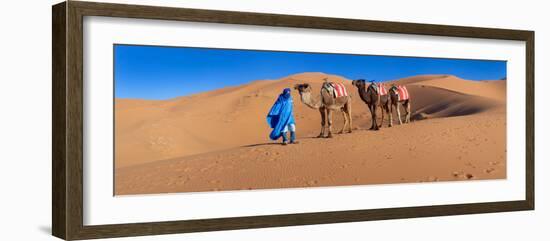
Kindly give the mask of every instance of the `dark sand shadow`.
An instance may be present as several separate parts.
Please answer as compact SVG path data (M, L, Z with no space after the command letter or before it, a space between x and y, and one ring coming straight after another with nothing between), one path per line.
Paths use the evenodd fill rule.
M243 147L255 147L262 146L277 145L282 145L281 143L277 142L270 142L268 143L261 143L248 145L240 146Z
M239 147L254 147L265 146L278 145L282 145L281 142L269 142L265 143L262 143L252 144L241 146ZM333 135L346 135L353 134L353 132L358 132L369 131L373 131L366 128L354 128L352 133L342 133L344 134L333 133ZM312 135L314 136L308 136L296 138L298 142L300 139L314 139L312 140L319 139L325 139L328 137L319 137L316 135Z
M267 143L263 143L253 144L241 146L242 147L254 147L265 146L278 145L282 145L282 143L280 142L269 142ZM297 138L297 142L298 141L301 139L322 139L324 138L319 138L316 136L308 136L310 137L305 137Z

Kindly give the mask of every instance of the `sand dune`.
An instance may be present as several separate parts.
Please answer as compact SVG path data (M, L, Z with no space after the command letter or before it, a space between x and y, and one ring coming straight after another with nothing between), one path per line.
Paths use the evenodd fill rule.
M284 188L392 183L474 180L506 178L504 116L498 117L491 113L427 120L377 131L359 130L351 134L339 135L332 139L302 138L300 144L285 146L263 143L204 154L166 160L119 169L116 173L116 195L133 194L259 189L268 188Z
M454 76L444 76L440 78L427 79L427 80L415 82L410 84L424 86L435 87L452 91L465 94L478 96L482 97L491 98L498 101L504 101L506 97L506 84L504 80L492 81L466 81L462 79L458 78Z
M115 152L116 184L117 194L184 191L194 191L305 186L304 182L290 180L278 182L272 178L263 179L254 174L235 177L242 169L249 173L264 173L278 165L282 168L301 169L280 175L293 175L297 178L309 176L317 182L313 186L354 184L352 177L359 177L361 183L374 183L420 181L431 176L439 180L450 180L455 178L451 173L458 172L457 176L471 174L477 178L504 177L506 87L505 81L470 81L447 75L432 75L416 76L388 82L407 86L412 97L413 124L389 128L383 128L380 132L361 131L331 139L305 139L301 144L284 149L277 145L255 145L268 142L269 129L265 120L265 115L282 89L306 82L312 84L315 93L319 90L324 78L345 84L352 96L352 114L356 129L364 129L370 126L370 114L349 80L339 76L317 73L302 73L275 80L260 80L241 85L163 101L116 99L115 120L116 127ZM365 161L365 153L374 164L383 161L385 155L401 145L405 147L403 155L407 153L416 155L393 157L393 171L385 178L376 178L372 171L379 170L370 165L362 169L356 166L356 174L343 172L341 177L333 176L325 181L319 180L324 169L338 165L337 160L346 160L352 165L359 165L360 160ZM320 116L317 110L310 109L301 103L297 92L293 91L298 138L302 139L318 135L320 128ZM473 151L473 146L466 149L470 154L457 154L454 159L442 150L453 149L459 150L458 146L469 143L464 131L484 126L482 140L475 147L493 151L482 154ZM321 153L326 162L336 162L329 165L318 165L319 158L307 158L300 153L313 154L320 144L326 143L346 149L353 145L357 149L344 156L337 156L335 148L327 148L328 153ZM192 172L194 179L174 170L190 167L194 170L211 165L213 172ZM445 133L453 140L445 142L446 148L439 148L441 156L434 153L427 154L431 146L442 142ZM466 174L464 162L497 170L486 173L480 169ZM195 180L179 185L169 185L167 180L176 178L170 173ZM268 162L260 153L279 153L278 161ZM418 133L427 133L421 145L412 146L406 143L419 141ZM335 130L341 128L344 119L338 113L335 117ZM258 182L251 187L236 185L242 182L250 183L253 178ZM154 179L148 186L137 180L138 175L146 175L150 178L140 178L144 183ZM498 168L486 166L488 160L500 163ZM420 163L420 169L410 171L410 163ZM234 169L223 170L225 163L231 162ZM436 164L443 160L454 160L454 164ZM213 180L213 175L223 175L225 180ZM434 167L433 171L422 171L428 164ZM141 183L141 189L129 188ZM370 176L361 179L360 174ZM371 150L379 150L373 155ZM151 172L153 165L157 171ZM371 143L378 148L372 149ZM407 150L408 146L416 151ZM311 170L314 166L320 170ZM360 146L367 141L368 145Z
M189 155L225 149L265 141L270 131L265 121L265 117L274 101L283 88L291 87L300 80L312 83L318 89L326 75L319 73L307 73L292 76L279 80L256 81L239 87L233 87L165 101L152 101L121 99L117 99L115 115L116 128L116 167L121 167L180 156ZM293 93L298 122L301 130L307 133L319 130L320 117L318 111L309 109L299 103L299 97L297 93ZM344 81L341 77L327 75L332 81ZM350 80L344 80L348 83L348 88L352 88ZM360 103L358 98L355 102L358 107Z

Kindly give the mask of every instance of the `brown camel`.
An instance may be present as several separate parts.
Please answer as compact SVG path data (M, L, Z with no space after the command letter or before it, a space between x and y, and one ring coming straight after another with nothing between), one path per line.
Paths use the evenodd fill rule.
M391 118L389 107L390 109L390 104L389 100L388 95L379 96L381 95L376 91L376 87L375 83L372 83L367 87L364 79L353 80L352 84L357 87L360 97L367 105L371 113L372 125L370 130L379 130L383 122L384 118L384 110L390 117L390 127L391 125ZM380 106L382 110L382 117L380 127L378 124L376 111L378 106Z
M311 93L312 89L310 85L306 83L302 84L297 84L294 88L299 92L302 102L307 106L313 109L319 109L321 116L321 131L317 138L325 137L325 132L327 128L328 132L326 138L332 138L332 119L333 111L341 111L344 118L344 125L339 133L340 134L344 133L347 125L348 127L348 133L352 132L351 102L351 98L349 95L335 98L333 94L329 92L324 86L330 84L326 81L320 91L320 97L314 98ZM326 125L328 121L328 128Z
M390 116L390 126L394 125L391 117L393 114L393 108L395 108L397 112L397 116L399 121L400 126L402 123L401 115L399 105L403 106L405 110L406 114L405 119L405 123L409 123L410 121L411 109L411 100L410 95L408 99L404 100L399 100L399 98L397 86L393 85L392 86L389 91L390 99L391 97Z

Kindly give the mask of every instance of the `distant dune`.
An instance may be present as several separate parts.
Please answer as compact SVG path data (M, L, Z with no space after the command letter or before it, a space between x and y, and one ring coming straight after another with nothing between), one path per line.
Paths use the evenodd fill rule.
M411 77L388 82L407 86L412 98L413 123L389 128L386 121L382 130L377 132L362 130L371 126L370 114L349 80L339 76L320 73L302 73L275 80L261 80L242 85L161 101L115 99L115 173L117 194L248 189L406 182L469 179L505 178L506 110L506 80L470 81L447 75L428 75ZM315 94L319 90L324 78L345 84L352 96L352 110L355 132L330 139L308 139L320 133L320 116L317 110L310 109L300 102L298 93L293 90L293 95L298 138L303 140L301 144L289 146L270 145L268 135L270 131L265 120L266 114L282 89L301 83L311 83ZM335 129L341 128L344 119L339 114L335 116Z

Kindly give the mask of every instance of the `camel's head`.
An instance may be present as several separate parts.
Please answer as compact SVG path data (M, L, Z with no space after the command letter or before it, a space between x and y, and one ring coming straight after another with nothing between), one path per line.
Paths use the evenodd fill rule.
M308 93L311 92L311 86L307 83L303 83L305 84L297 84L294 86L294 90L295 88L300 94L304 93Z
M355 86L359 88L363 88L364 89L366 85L366 81L363 79L357 79L359 80L354 80L353 79L352 84Z

